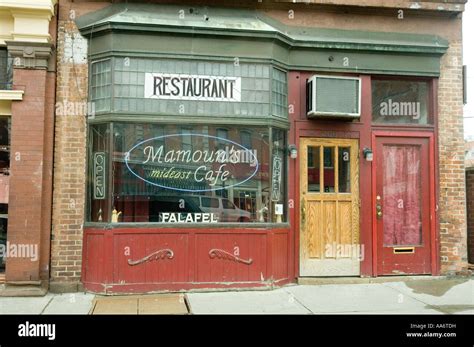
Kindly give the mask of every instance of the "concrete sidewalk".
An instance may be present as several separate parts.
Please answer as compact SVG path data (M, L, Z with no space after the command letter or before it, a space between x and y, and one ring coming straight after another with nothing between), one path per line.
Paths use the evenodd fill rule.
M431 280L361 284L309 285L300 285L290 286L267 292L256 292L188 293L187 297L190 308L192 314L456 314L474 314L474 279L454 280Z
M195 292L184 294L191 314L474 314L474 280L466 278L460 279L435 279L363 284L294 285L273 290L257 291ZM93 294L75 293L73 294L48 294L43 297L0 297L0 314L110 314L115 313L152 314L156 313L177 314L187 314L182 304L182 294L162 294L138 296L94 296ZM156 309L151 310L154 304Z
M90 312L95 295L91 294L83 293L57 294L51 294L49 293L42 297L0 297L0 314L74 314L87 314Z

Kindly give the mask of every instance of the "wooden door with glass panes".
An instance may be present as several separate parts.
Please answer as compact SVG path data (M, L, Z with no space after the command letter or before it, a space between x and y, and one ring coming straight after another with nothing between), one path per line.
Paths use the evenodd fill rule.
M300 276L348 276L360 274L360 260L363 253L359 243L359 176L358 153L358 139L333 139L301 138L300 143L300 271Z

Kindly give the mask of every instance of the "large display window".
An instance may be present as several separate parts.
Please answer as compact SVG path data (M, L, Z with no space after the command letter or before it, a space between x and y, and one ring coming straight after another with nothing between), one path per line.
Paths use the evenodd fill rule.
M208 125L137 123L114 122L113 123L90 125L89 150L89 221L109 223L159 223L163 224L186 223L196 224L249 223L277 223L286 222L286 183L287 157L286 130L262 126Z

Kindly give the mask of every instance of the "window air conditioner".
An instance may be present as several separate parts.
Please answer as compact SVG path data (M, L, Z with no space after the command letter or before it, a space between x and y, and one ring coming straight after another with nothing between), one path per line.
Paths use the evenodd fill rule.
M313 118L328 119L339 118L356 119L360 118L361 90L361 82L360 78L336 76L331 76L313 75L307 82L306 94L307 104L307 118Z

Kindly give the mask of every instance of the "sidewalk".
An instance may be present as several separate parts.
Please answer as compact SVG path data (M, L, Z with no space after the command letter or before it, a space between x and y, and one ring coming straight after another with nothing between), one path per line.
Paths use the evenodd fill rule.
M51 294L49 293L43 297L0 297L0 314L74 314L88 314L91 309L94 296L93 294L80 293L62 294Z
M0 314L112 314L186 314L187 307L191 314L474 314L474 279L450 279L418 280L403 282L394 282L363 284L297 285L288 286L274 290L260 291L233 291L184 294L189 307L184 304L183 294L164 294L133 296L97 296L85 293L62 294L48 294L43 297L12 298L0 297Z
M187 294L188 301L193 314L227 314L231 313L242 314L385 314L474 314L474 280L464 280L430 280L365 284L309 285L290 286L267 292L234 292L212 293L193 293Z

